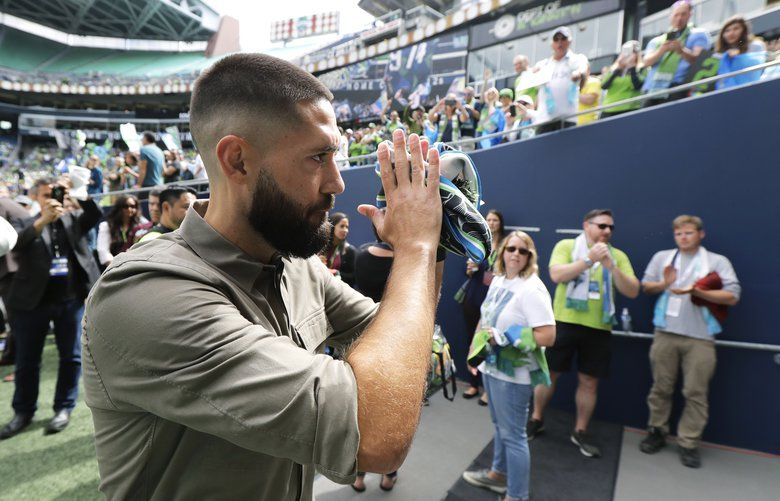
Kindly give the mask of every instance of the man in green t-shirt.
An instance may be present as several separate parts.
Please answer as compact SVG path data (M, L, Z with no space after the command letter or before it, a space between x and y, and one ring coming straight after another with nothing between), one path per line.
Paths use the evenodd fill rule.
M575 354L577 358L578 384L576 395L576 423L570 439L586 457L600 457L601 451L586 431L596 403L598 380L609 375L611 330L615 322L614 289L631 299L639 296L640 284L625 253L609 244L614 230L613 213L607 209L590 210L583 218L583 233L576 238L560 240L553 250L549 265L551 278L557 285L554 296L553 307L556 323L556 343L546 351L552 386L538 385L535 390L533 415L528 424L528 440L532 439L543 430L543 412L553 395L557 378L561 373L570 371Z

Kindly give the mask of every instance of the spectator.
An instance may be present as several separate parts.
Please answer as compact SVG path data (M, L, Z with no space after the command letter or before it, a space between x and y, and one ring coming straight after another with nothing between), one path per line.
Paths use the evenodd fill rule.
M139 240L139 242L146 242L158 238L179 228L188 210L196 199L196 193L192 188L177 186L168 186L160 192L160 202L161 214L159 224L154 226L145 234Z
M539 87L535 123L541 123L562 117L567 117L574 114L577 110L580 81L587 76L589 64L586 55L574 53L570 49L572 38L570 28L563 26L554 30L552 34L552 56L537 63L531 71L540 72L550 77L547 83ZM554 131L569 127L575 126L574 117L542 125L537 130L538 134Z
M411 105L404 107L403 116L403 121L410 135L413 133L422 136L424 133L424 109L421 107L412 108Z
M480 333L475 336L469 356L471 365L475 362L471 358L479 352L492 354L479 365L489 399L490 414L495 430L492 465L490 469L464 472L463 479L473 485L495 491L507 490L503 501L528 500L530 483L530 455L524 427L534 386L551 384L542 346L550 346L555 342L556 326L549 293L538 275L537 254L532 238L522 231L514 231L504 240L498 249L495 270L496 274L481 309Z
M685 399L685 406L677 428L677 441L682 464L696 469L701 466L699 443L708 419L708 403L709 383L715 371L716 353L713 338L722 331L721 323L725 317L725 307L736 305L740 296L740 285L732 265L726 257L706 250L701 244L705 236L702 220L697 216L681 215L672 222L676 248L657 252L649 263L642 281L643 288L646 293L660 296L656 303L653 321L656 330L650 351L653 385L647 398L649 410L649 434L640 444L641 451L650 454L656 453L666 445L673 396L680 368L683 376L682 392ZM721 287L711 287L706 285L714 273Z
M684 83L690 66L699 56L702 52L710 47L711 43L706 31L695 27L689 23L693 10L690 0L678 0L671 6L670 31L654 38L647 45L643 62L643 66L650 68L642 89L644 93L648 93L675 87ZM674 92L649 99L644 102L643 107L648 107L665 102L681 99L688 95L688 90Z
M579 96L578 112L583 112L598 107L602 91L601 79L588 73L586 77L581 80L581 86ZM597 120L599 116L597 112L578 115L577 120L578 125L584 125Z
M122 182L124 189L131 189L138 184L139 174L139 155L134 152L126 151L124 157L125 167L121 172Z
M149 192L148 199L148 211L150 216L148 221L140 222L133 231L136 243L155 225L159 224L161 215L160 202L160 194L163 187L159 187L159 189L154 189ZM139 216L141 214L139 210Z
M54 322L54 334L60 359L54 402L54 415L45 428L46 434L61 432L69 423L70 413L76 405L81 364L81 322L84 309L84 300L100 273L87 243L86 234L100 221L101 211L92 199L87 198L81 202L83 209L65 213L62 202L67 195L67 186L61 182L55 185L51 179L42 178L36 181L36 195L42 210L37 218L13 218L12 222L19 235L15 252L19 267L12 283L8 302L12 329L15 333L16 349L16 366L15 389L13 400L14 417L0 432L0 439L7 439L17 434L29 425L37 409L41 357L50 322Z
M156 144L156 136L151 132L147 131L142 134L140 155L139 157L138 166L140 185L136 185L136 188L159 185L163 183L163 170L165 163L165 159L162 151ZM141 197L144 198L145 192L142 192Z
M490 229L492 239L491 254L479 264L467 259L465 272L467 279L456 294L455 299L460 303L469 343L470 344L477 329L481 313L480 309L493 279L493 268L499 246L503 240L505 231L503 214L495 209L489 210L485 219ZM469 379L470 387L462 393L464 398L469 399L479 396L479 390L482 386L482 379L479 373L472 373ZM487 395L477 401L481 405L487 405Z
M507 124L505 129L514 131L506 136L506 141L514 141L518 139L526 139L534 136L536 132L533 127L527 127L532 124L535 114L535 106L531 95L520 95L505 115ZM522 126L526 128L519 130Z
M529 68L530 64L529 58L525 55L516 55L513 60L515 72L518 75L515 80L514 87L514 96L524 95L528 95L534 100L536 100L538 93L538 89L535 87L526 87L523 82L532 72Z
M99 224L98 231L97 249L99 262L104 268L110 265L116 255L129 249L135 242L135 230L140 223L138 199L131 195L119 195L105 220Z
M334 276L338 276L343 281L349 285L354 287L355 271L355 249L346 241L349 230L349 220L345 214L340 212L336 212L331 214L329 218L331 227L330 232L330 238L327 246L321 256L323 262Z
M17 256L13 252L9 252L0 257L0 295L8 313L10 314L9 303L9 292L14 279L15 274L19 267ZM0 198L0 217L9 222L13 221L14 219L23 220L31 216L24 207L7 196L4 196ZM13 329L6 337L6 342L0 360L0 366L13 365L15 358L15 346ZM0 310L0 330L5 331L6 320L10 320L2 316L2 310Z
M92 195L103 193L103 172L100 164L100 160L98 156L94 154L91 154L88 160L86 166L90 171L90 177L87 186L87 194Z
M499 92L494 86L486 90L483 96L483 105L477 129L478 138L484 136L498 132L503 131L505 124L504 113L499 102ZM502 141L502 137L496 136L497 137L487 138L480 141L480 147L485 149L498 144Z
M477 124L479 120L482 106L475 96L475 91L473 87L468 86L464 89L463 102L463 106L467 113L469 119L461 124L461 136L471 138L475 137ZM476 147L476 142L469 142L461 145L460 149L463 151L473 151Z
M440 100L429 112L432 123L437 124L437 136L435 142L442 142L446 143L459 141L461 137L460 129L462 124L468 120L469 116L463 105L462 101L454 94L450 93L445 98Z
M182 167L181 162L176 157L175 152L169 150L165 150L164 153L165 162L163 170L163 182L167 184L179 181Z
M398 112L395 110L391 110L390 113L389 120L385 115L384 110L380 117L386 131L391 134L395 130L399 128L404 129L404 125L399 116Z
M499 101L503 112L505 113L509 111L509 106L513 103L514 99L514 93L512 89L508 88L503 88L499 93Z
M385 290L392 266L394 253L391 246L381 241L376 232L376 228L371 226L378 240L361 246L355 258L355 288L364 295L373 299L376 303L380 302ZM383 474L380 483L380 489L387 491L392 490L398 478L396 470L388 474ZM364 479L366 472L358 471L356 479L351 485L356 492L364 492L366 488Z
M615 322L614 289L630 299L638 295L640 286L627 255L610 244L614 228L614 220L611 210L595 209L585 214L582 233L576 238L560 240L554 247L549 266L551 278L557 285L554 300L554 309L557 326L556 344L546 351L553 384L549 387L538 386L535 391L533 416L528 425L528 436L531 440L543 430L543 412L553 395L558 375L570 371L573 358L577 355L578 381L576 395L577 411L575 427L570 439L586 457L599 457L601 452L594 439L586 432L596 404L598 381L608 376L611 352L610 343L611 330Z
M718 75L729 73L764 63L767 55L766 46L762 41L754 37L751 32L750 25L742 16L734 16L726 21L720 31L715 50L722 55L718 71ZM716 89L723 89L759 80L763 72L760 70L722 79L716 82Z
M614 63L603 76L602 89L606 91L603 104L606 105L640 96L646 70L643 68L637 68L641 55L641 48L639 42L632 40L623 44L621 52ZM601 118L614 116L641 108L641 102L635 102L611 107L601 112Z

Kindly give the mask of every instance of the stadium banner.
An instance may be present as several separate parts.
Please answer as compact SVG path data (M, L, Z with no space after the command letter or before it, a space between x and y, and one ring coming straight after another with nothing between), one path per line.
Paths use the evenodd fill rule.
M558 26L570 24L616 11L622 8L622 0L597 0L581 1L556 0L543 3L531 8L524 6L522 10L518 6L507 9L507 13L497 19L475 25L470 28L469 37L469 49L473 50L494 45L498 43L553 29Z
M468 34L466 29L443 35L385 54L322 74L317 77L335 94L333 103L338 123L359 122L364 123L378 120L385 106L400 112L408 106L414 108L420 106L427 108L432 106L449 92L461 90L465 81L465 68L468 40Z
M296 39L339 32L339 21L340 19L338 10L330 12L322 13L276 21L271 24L270 31L270 42L285 42Z

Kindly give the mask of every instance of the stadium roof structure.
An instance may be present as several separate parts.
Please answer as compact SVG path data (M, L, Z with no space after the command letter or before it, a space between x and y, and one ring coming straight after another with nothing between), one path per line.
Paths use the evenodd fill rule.
M0 13L6 14L34 22L68 34L132 39L194 41L206 41L217 31L220 15L201 0L0 0Z

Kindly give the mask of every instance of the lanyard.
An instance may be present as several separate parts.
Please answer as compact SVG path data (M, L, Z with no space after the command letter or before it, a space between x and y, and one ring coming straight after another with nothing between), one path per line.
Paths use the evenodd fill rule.
M52 245L55 257L55 258L59 258L63 256L60 255L59 242L59 231L55 223L50 225L50 229L52 241Z

